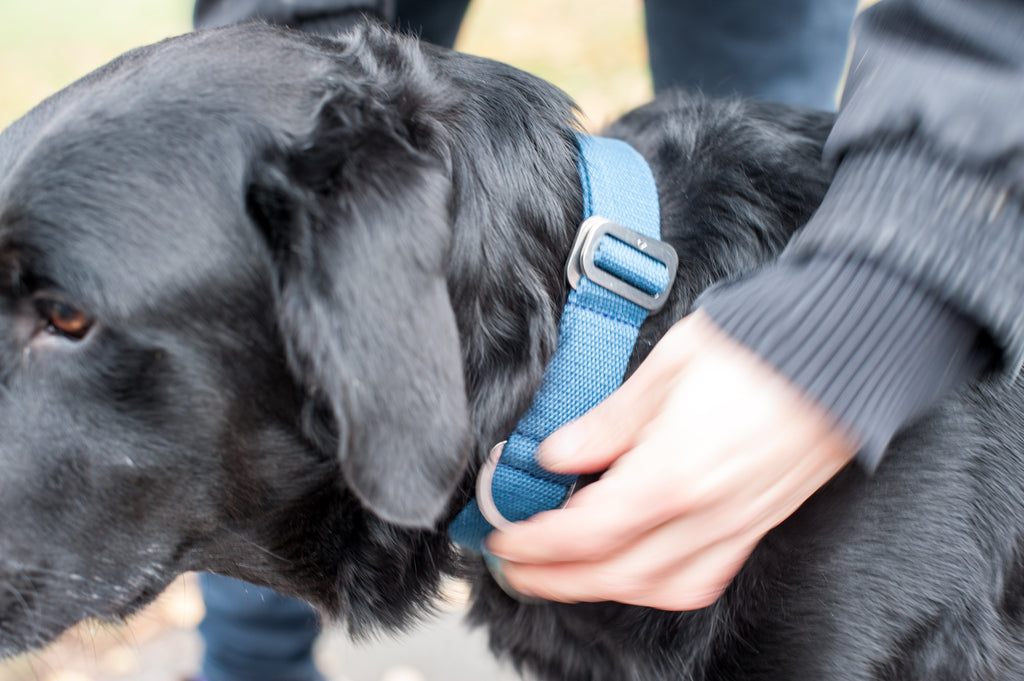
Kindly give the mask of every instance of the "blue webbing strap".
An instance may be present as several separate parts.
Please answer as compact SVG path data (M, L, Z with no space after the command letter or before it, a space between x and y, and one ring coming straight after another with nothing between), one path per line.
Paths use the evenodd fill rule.
M558 346L531 405L507 440L493 475L491 491L495 506L506 519L515 522L562 505L571 491L576 476L555 475L541 468L533 458L539 443L564 424L583 415L621 385L639 330L649 311L595 283L584 275L570 292L559 325ZM615 139L579 136L579 167L584 199L584 218L600 216L631 229L655 241L660 238L660 216L657 189L646 161L630 145ZM604 235L598 245L593 260L598 267L649 293L661 293L670 286L668 267L611 235ZM449 536L460 545L479 551L487 534L494 529L482 515L474 498L449 526Z

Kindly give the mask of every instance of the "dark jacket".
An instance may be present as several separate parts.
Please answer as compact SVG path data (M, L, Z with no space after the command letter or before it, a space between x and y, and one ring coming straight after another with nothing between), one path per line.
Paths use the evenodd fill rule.
M838 118L826 148L826 160L837 166L837 176L820 209L776 265L706 293L698 303L729 333L767 359L828 409L862 441L861 463L874 468L895 431L950 390L990 366L1016 375L1024 358L1024 2L1013 0L886 0L860 14L854 25L852 61Z

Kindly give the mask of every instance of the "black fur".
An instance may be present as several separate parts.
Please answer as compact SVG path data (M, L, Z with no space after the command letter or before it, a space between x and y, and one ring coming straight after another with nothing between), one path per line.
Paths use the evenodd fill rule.
M130 53L48 100L0 136L0 580L0 653L38 646L83 617L120 617L148 601L182 570L212 570L278 588L345 619L356 633L377 626L400 628L430 609L446 574L466 574L475 582L471 620L490 627L493 651L542 678L563 680L748 679L999 679L1024 677L1024 549L1024 470L1020 386L995 382L975 385L945 402L900 435L874 478L850 467L763 541L720 601L701 612L669 613L613 604L525 605L507 598L473 559L463 561L449 545L442 528L466 499L477 464L525 410L552 350L565 287L561 268L581 214L571 103L557 90L507 66L433 48L368 26L332 42L256 25L185 36ZM660 188L664 233L680 254L680 273L666 309L643 327L633 367L706 286L771 261L818 204L830 178L817 159L832 119L817 112L675 94L626 115L608 133L629 140L650 162ZM42 314L49 299L61 299L96 320L81 341L58 333Z

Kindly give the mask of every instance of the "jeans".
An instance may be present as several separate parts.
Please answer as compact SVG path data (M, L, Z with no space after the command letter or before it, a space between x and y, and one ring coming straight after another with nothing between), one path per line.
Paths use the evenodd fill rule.
M318 619L310 606L302 601L283 596L272 590L218 575L204 574L200 576L200 586L207 613L198 627L206 645L201 674L206 681L322 681L322 677L315 666L312 655L313 645L320 630Z

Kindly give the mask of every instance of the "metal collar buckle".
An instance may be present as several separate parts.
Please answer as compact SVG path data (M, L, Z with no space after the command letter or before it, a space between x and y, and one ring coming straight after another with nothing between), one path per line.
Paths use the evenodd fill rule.
M581 276L585 276L594 283L652 312L659 310L668 300L667 292L674 281L678 264L678 256L674 249L669 245L599 216L592 216L582 223L566 264L566 276L571 286L576 289ZM595 254L601 238L606 235L613 237L665 266L668 271L668 285L665 290L652 294L645 291L601 268L595 264Z
M497 468L502 452L507 441L501 441L491 449L478 474L476 485L476 495L478 506L482 515L495 529L504 530L511 526L513 522L505 517L500 511L495 503L492 491L493 478ZM575 480L567 491L561 505L563 508L576 489Z

